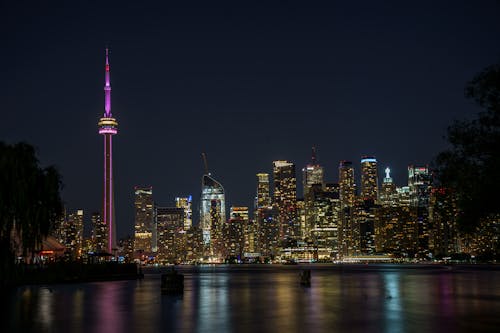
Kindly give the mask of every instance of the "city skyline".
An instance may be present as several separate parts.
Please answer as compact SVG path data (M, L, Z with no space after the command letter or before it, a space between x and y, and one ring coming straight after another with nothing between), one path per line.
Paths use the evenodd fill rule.
M479 71L499 59L500 47L496 41L500 30L497 18L500 6L493 2L473 3L408 4L334 4L322 8L291 4L282 7L230 5L218 6L203 5L187 8L180 5L158 5L154 8L137 4L120 6L111 2L97 6L64 7L36 5L8 4L1 14L6 51L0 57L3 67L0 132L6 142L25 141L37 146L42 165L56 164L63 177L63 199L71 209L83 209L88 221L92 212L102 210L102 138L95 134L96 117L102 112L102 50L108 43L113 63L113 108L120 117L120 130L115 151L116 210L118 238L132 233L134 225L134 186L154 186L155 199L161 205L173 205L175 197L193 195L193 214L197 212L203 164L200 154L206 152L215 178L223 185L226 192L226 206L253 206L256 173L272 173L272 161L289 160L300 170L310 162L310 147L317 147L317 161L323 166L325 182L338 182L338 161L353 161L356 185L360 188L360 156L368 155L377 157L379 181L388 165L392 171L391 176L399 187L407 183L407 166L430 164L434 156L446 147L446 127L455 119L471 118L478 109L463 98L463 86ZM298 178L297 191L303 189Z

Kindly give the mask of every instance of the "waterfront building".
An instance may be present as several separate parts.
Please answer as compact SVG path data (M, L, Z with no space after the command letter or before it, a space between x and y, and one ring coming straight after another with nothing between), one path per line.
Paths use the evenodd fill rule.
M203 248L204 250L203 242L203 238L202 229L198 225L194 225L186 231L186 261L190 263L197 263L203 261Z
M292 240L299 237L300 227L297 217L296 202L297 204L296 185L295 164L288 161L281 160L273 162L274 201L274 205L279 213L280 241Z
M341 212L339 184L327 184L323 187L318 184L312 186L310 190L312 195L312 207L311 211L312 219L312 223L310 233L311 240L315 248L316 254L316 259L321 260L334 260L340 258L339 249L339 233L341 221Z
M415 216L415 228L417 232L417 253L421 256L426 256L429 249L429 208L431 188L432 182L431 175L427 166L416 166L410 165L408 168L408 183L410 199L410 205L412 212Z
M186 248L187 242L186 231L184 230L185 216L185 212L184 208L172 207L161 207L155 206L155 212L158 236L158 249L156 257L156 260L161 263L178 263L186 261Z
M457 198L450 189L441 187L439 188L433 188L430 195L429 214L430 235L429 240L429 250L432 252L433 256L449 256L460 252L459 243L459 236L457 224L458 213Z
M108 238L107 245L107 249L108 253L112 254L113 250L116 246L116 229L115 212L114 193L113 170L112 137L117 134L118 130L117 131L118 124L111 111L111 96L110 73L110 69L108 53L108 49L106 47L105 80L105 84L104 88L105 96L105 108L103 116L98 120L99 134L104 135L104 172L103 195L103 207L102 218L107 227L107 234Z
M134 189L135 197L134 203L135 207L135 216L134 251L139 257L144 255L148 256L152 254L153 250L153 238L154 218L154 213L153 190L151 186L145 187L136 186Z
M248 207L238 207L232 206L230 209L230 218L226 226L225 238L226 242L225 250L226 257L232 260L243 260L244 256L244 253L246 237L245 233L249 218L248 211Z
M280 246L279 237L280 232L279 221L279 213L276 208L272 206L259 208L259 213L257 216L256 224L258 232L258 241L259 251L262 257L266 259L273 259L279 252L279 244Z
M69 259L74 260L78 259L82 256L83 248L83 224L84 212L80 209L75 210L67 211L66 210L58 229L55 234L55 236L58 242L65 246L65 256Z

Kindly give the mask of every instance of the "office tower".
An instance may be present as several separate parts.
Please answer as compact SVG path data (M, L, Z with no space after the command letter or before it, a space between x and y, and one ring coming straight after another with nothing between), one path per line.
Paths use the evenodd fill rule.
M238 207L232 206L230 209L230 218L228 222L226 227L225 238L226 243L225 246L225 252L227 257L232 261L239 261L243 260L243 257L245 245L245 233L249 218L248 207Z
M186 231L186 261L192 263L202 262L203 257L203 237L201 228L197 225L194 225Z
M107 227L107 234L108 238L107 245L108 246L107 251L112 254L116 244L116 227L114 203L113 172L112 143L112 136L117 134L117 128L118 124L111 112L111 96L110 73L110 68L108 54L108 49L106 48L105 81L105 85L104 89L105 95L105 110L103 115L98 122L99 130L99 134L104 135L104 173L103 196L103 210L102 214L103 220Z
M303 179L303 193L305 198L307 193L312 185L318 184L323 185L324 179L323 180L324 175L323 168L317 161L316 156L316 150L313 146L312 151L311 162L302 169Z
M361 159L361 198L364 200L369 200L375 203L378 201L378 182L377 161L375 157L371 156L363 156Z
M255 208L257 209L260 207L267 207L271 205L270 189L269 180L269 174L265 173L259 173L256 175L258 180L257 186L257 190L256 203Z
M339 165L339 195L341 207L341 224L340 239L341 255L349 255L355 252L354 248L358 248L355 242L359 239L359 230L358 226L354 225L353 214L353 209L356 197L356 187L354 177L354 169L350 161L342 160Z
M340 199L342 208L346 207L350 207L354 206L356 190L356 187L354 177L354 169L352 165L352 162L343 160L339 165L339 183Z
M427 166L416 166L410 165L408 168L408 183L410 199L410 205L412 213L415 215L415 222L417 234L417 253L421 256L425 256L429 249L429 207L431 188L432 184L431 175Z
M317 185L319 184L322 189L324 181L323 167L319 165L316 159L316 151L314 146L312 149L312 155L311 162L302 169L303 184L304 206L304 224L301 230L304 238L308 238L310 235L310 231L312 227L313 221L314 216L312 215L313 195L311 192L312 185Z
M120 259L127 263L132 262L134 258L134 239L129 234L127 237L119 239L118 242L118 246Z
M201 184L200 222L203 235L203 241L205 248L205 255L219 257L223 244L222 234L223 230L223 225L226 221L225 204L225 194L223 186L218 181L214 179L208 171L205 154L203 154L205 165L205 173L202 177Z
M352 225L351 236L352 234L352 242L351 255L368 255L376 253L375 244L375 215L378 207L374 205L371 199L364 200L360 198L356 203L353 210Z
M272 260L278 254L279 242L279 213L275 207L270 206L266 207L260 207L256 222L258 233L258 245L259 251L261 255L265 261Z
M311 238L316 254L316 259L321 260L327 260L338 259L340 255L339 233L341 224L341 215L340 194L339 185L328 183L323 187L318 184L312 186L310 190L312 195L312 209L311 213L312 219L312 223L310 232Z
M380 194L380 204L383 206L395 206L397 201L397 195L396 186L393 181L393 180L390 176L391 169L388 166L385 170L386 177L384 178Z
M274 161L273 164L274 198L274 204L279 213L280 236L280 240L294 239L298 238L300 226L297 220L296 203L296 186L295 165L288 161Z
M184 230L188 230L192 225L192 196L190 195L186 197L176 197L175 202L176 200L176 207L179 208L183 208L185 216L184 221Z
M91 215L91 222L92 230L91 237L93 246L93 250L97 252L102 252L107 251L108 247L107 246L108 237L107 239L107 226L101 218L100 212L93 212Z
M431 189L429 211L429 227L430 231L429 246L429 250L432 252L433 256L449 256L460 252L459 245L459 239L457 222L458 214L457 198L453 191L447 188L440 187Z
M158 244L157 261L164 263L176 263L183 262L186 258L186 241L187 243L186 233L184 229L185 217L185 212L184 208L179 207L155 207L158 238Z
M139 255L150 255L153 251L153 243L154 211L153 192L152 187L141 187L137 186L134 188L135 194L135 223L134 246L135 253Z
M254 232L256 233L255 242L255 251L260 253L261 256L269 259L275 256L277 253L279 234L279 222L277 219L278 214L276 212L273 208L271 202L269 180L269 175L266 173L257 173L257 191L254 214L255 214Z

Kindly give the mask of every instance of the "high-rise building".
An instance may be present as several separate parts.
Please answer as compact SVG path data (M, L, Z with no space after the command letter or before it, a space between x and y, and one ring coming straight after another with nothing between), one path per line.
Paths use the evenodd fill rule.
M273 162L274 199L274 203L279 213L280 236L280 240L293 239L297 239L299 236L300 226L297 220L296 202L297 198L296 191L296 183L295 164L288 161L279 160Z
M150 255L153 251L153 239L154 217L154 212L153 191L151 186L145 187L136 186L134 189L135 191L135 223L134 246L134 251L140 255Z
M201 186L200 220L200 226L202 230L206 256L219 256L223 241L222 237L223 225L226 221L225 202L225 192L223 186L218 181L213 178L206 168L205 173L202 177Z
M318 184L312 186L311 190L312 196L312 210L311 215L313 220L310 232L312 241L316 254L316 259L320 260L325 259L330 260L339 258L340 254L339 234L341 222L341 212L339 192L339 184L327 184L323 187Z
M108 247L107 246L108 237L107 239L107 226L102 219L99 212L93 212L91 215L91 224L92 228L91 237L93 249L94 251L99 252L107 251Z
M313 199L314 195L310 189L315 185L320 185L321 188L323 188L324 182L324 178L323 167L317 162L316 157L316 150L314 146L312 149L312 155L311 162L302 169L302 174L304 202L304 224L301 229L303 238L309 238L311 229L313 225L313 218L314 220L313 211Z
M185 210L181 207L155 207L157 223L158 237L158 246L157 259L159 262L170 263L175 263L182 262L186 259L187 249L186 250L187 240L186 231L184 230L185 216Z
M65 253L70 259L74 260L79 258L82 256L83 242L83 221L84 215L83 210L79 209L73 211L67 212L65 211L62 221L56 233L56 237L59 242L66 247Z
M395 206L397 201L397 195L396 186L393 181L393 180L390 175L391 170L388 166L385 170L386 177L384 178L381 190L379 200L380 198L380 204L383 206Z
M110 69L108 53L108 49L106 48L105 81L104 91L105 93L105 110L103 115L98 122L99 130L99 134L104 135L104 173L103 196L103 209L102 218L108 229L107 233L108 239L107 244L108 248L108 252L112 254L113 250L116 246L116 227L114 203L113 172L112 143L112 136L117 134L117 128L118 124L111 112L111 96L110 73Z
M234 258L239 260L243 260L243 257L245 246L246 241L253 243L254 240L253 235L246 235L246 230L249 220L249 212L248 207L240 207L232 206L230 209L230 218L227 224L227 228L225 234L225 239L226 243L225 247L226 251L226 255L230 258Z
M361 159L361 198L364 200L369 200L375 203L378 201L378 180L377 161L375 157L371 156L363 156Z
M359 227L354 223L356 222L353 218L353 210L356 198L356 187L354 175L354 169L351 161L341 160L339 166L339 195L341 207L341 229L339 233L341 253L341 255L350 255L355 251L357 239L359 239Z
M254 231L256 235L255 239L254 250L260 252L261 256L268 258L274 257L277 253L279 234L279 223L277 219L277 214L271 203L269 180L269 175L266 173L257 173L257 192L255 204L254 217L255 215Z
M425 256L429 250L429 239L430 235L429 224L429 210L430 196L432 185L431 175L427 166L416 166L410 165L408 168L408 183L410 199L410 204L411 210L415 217L415 221L418 239L417 244L417 253L422 256Z
M176 197L175 202L176 200L176 207L179 208L183 208L184 210L185 217L184 222L184 230L188 230L192 225L192 196L190 195L186 197Z
M260 207L267 207L271 205L270 189L269 182L269 174L265 173L259 173L256 175L258 180L257 187L257 193L255 207L257 209Z
M339 183L340 199L342 208L346 207L350 207L354 206L356 192L356 188L354 174L354 169L351 161L342 160L339 165Z

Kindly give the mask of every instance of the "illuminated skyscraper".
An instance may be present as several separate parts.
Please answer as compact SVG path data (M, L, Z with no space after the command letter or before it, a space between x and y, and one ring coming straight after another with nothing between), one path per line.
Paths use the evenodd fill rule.
M301 227L303 237L306 238L310 236L310 231L313 225L314 216L313 215L313 205L314 195L311 190L313 185L320 185L321 188L323 188L324 178L323 167L319 165L316 159L316 150L314 146L312 149L312 155L311 162L307 166L302 169L302 175L304 202L304 225L302 229Z
M361 198L364 200L370 200L374 202L378 202L378 182L377 161L375 157L371 156L363 156L361 160Z
M226 221L225 206L225 192L223 187L219 182L214 179L208 171L205 154L203 154L205 165L205 173L202 177L201 184L200 222L203 235L203 242L205 247L210 255L218 255L218 251L221 245L223 225Z
M56 235L57 240L66 247L66 253L74 260L80 258L82 254L83 242L83 210L79 209L68 213L65 210L65 214L57 232Z
M340 253L343 255L351 255L357 246L356 244L359 238L359 227L355 225L355 221L353 218L353 208L355 204L356 194L356 187L354 177L354 169L350 161L342 160L339 165L339 194L341 209L341 230L339 231L340 245Z
M339 183L340 199L342 208L346 207L350 207L354 206L356 190L354 175L354 169L351 161L346 161L344 160L340 162L339 169Z
M243 255L246 241L253 242L254 240L253 235L246 235L246 228L249 222L248 207L238 207L232 206L230 209L230 218L227 225L227 229L225 234L226 246L226 255L231 258L234 258L239 260L243 260ZM247 239L248 236L251 236L251 238Z
M260 207L269 207L271 204L270 192L269 179L269 174L265 173L259 173L256 175L258 179L257 188L256 204L255 208L257 209Z
M385 170L386 177L384 178L380 194L380 201L381 205L386 206L395 206L397 201L397 196L396 187L394 183L392 178L390 176L391 169L388 166Z
M274 198L274 203L279 213L280 235L280 240L291 239L295 239L299 237L300 225L297 219L296 202L296 184L295 165L288 161L274 161L273 164Z
M412 212L415 216L416 229L418 238L417 245L417 252L422 255L425 255L429 249L429 208L431 188L432 182L431 175L427 166L416 166L410 165L408 168L408 182L410 201L410 207Z
M185 261L187 251L186 246L187 237L184 229L185 219L185 210L181 207L155 207L156 213L156 219L158 235L158 250L157 257L158 261L165 263L175 263Z
M107 251L107 228L106 224L102 221L100 213L94 211L91 216L92 232L91 239L92 237L93 250L98 252Z
M105 112L98 122L99 130L99 134L104 135L104 173L103 196L103 220L107 227L107 233L108 239L107 244L109 253L113 253L113 250L116 246L116 226L114 204L113 177L112 148L112 136L117 134L117 128L118 124L111 112L111 96L110 73L110 68L108 54L108 49L106 48L105 81L105 85L104 89L105 95Z
M188 230L192 225L192 196L190 195L187 197L176 197L175 202L176 200L176 207L179 208L183 208L184 210L185 217L184 218L184 230Z
M141 187L135 186L135 223L134 246L134 250L136 253L149 254L153 251L153 243L154 211L154 207L152 187Z

